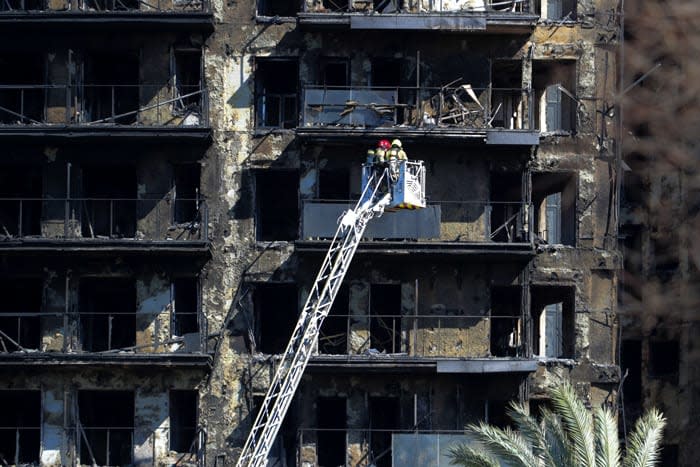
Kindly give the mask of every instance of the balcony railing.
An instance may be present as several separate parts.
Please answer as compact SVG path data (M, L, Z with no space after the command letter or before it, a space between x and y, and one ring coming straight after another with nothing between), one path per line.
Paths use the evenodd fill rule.
M57 13L61 14L84 13L104 14L115 13L149 14L166 13L173 14L199 12L210 13L210 4L208 0L81 0L77 1L63 0L59 1L37 0L0 0L0 15L20 12L25 13Z
M137 85L0 85L0 130L4 126L71 126L98 127L103 126L204 128L209 126L207 90L196 86Z
M325 0L321 2L306 0L304 4L304 12L311 13L350 13L355 12L359 13L404 14L431 14L440 13L455 14L460 13L464 14L489 12L508 13L530 13L530 2L526 0L474 0L467 2L458 2L442 0L430 0L426 2L422 2L407 0L389 0L369 2L354 2L350 0Z
M85 240L182 241L208 241L208 212L206 202L200 199L165 198L137 199L74 198L66 199L44 198L0 198L0 236L7 240L29 240L34 239L61 240Z
M323 355L361 355L374 356L402 354L411 357L444 357L467 358L510 357L526 357L526 351L522 336L522 324L520 316L498 316L468 315L459 309L452 314L418 315L386 315L382 314L362 315L330 315L324 321L318 340L318 352Z
M439 128L459 128L472 130L487 129L498 129L517 130L533 128L532 109L529 90L510 88L475 88L465 84L440 87L337 87L308 86L304 88L302 119L302 127L357 127L362 128L393 127L430 129Z
M490 243L529 244L532 230L528 203L481 201L444 201L442 202L429 202L425 209L413 210L403 210L386 214L369 225L365 233L364 241L395 240L417 240L421 242ZM337 221L344 211L353 207L354 203L350 201L330 200L302 200L302 239L327 239L333 237L337 228Z

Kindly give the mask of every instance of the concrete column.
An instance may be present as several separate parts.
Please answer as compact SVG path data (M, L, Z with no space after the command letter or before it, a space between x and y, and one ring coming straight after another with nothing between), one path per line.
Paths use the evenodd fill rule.
M164 343L170 339L170 326L171 296L170 279L161 275L154 274L144 279L142 278L136 280L137 294L136 327L136 345L141 347L136 351L145 352L162 352L168 349Z
M169 415L169 404L167 391L163 391L159 388L140 388L136 390L134 432L134 466L145 466L158 465L158 459L162 459L167 456L169 445L169 433L168 429Z

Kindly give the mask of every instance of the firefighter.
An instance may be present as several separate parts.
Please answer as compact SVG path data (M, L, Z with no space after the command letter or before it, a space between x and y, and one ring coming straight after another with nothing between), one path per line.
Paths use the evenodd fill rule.
M378 142L378 146L375 152L375 158L376 162L383 165L387 159L387 152L391 149L391 145L388 140L384 139Z
M374 149L369 149L367 152L366 160L366 164L371 165L375 164L376 160L376 154Z
M405 151L403 150L402 146L402 142L398 139L394 139L391 143L391 147L390 152L394 155L396 159L401 160L407 160L407 155Z

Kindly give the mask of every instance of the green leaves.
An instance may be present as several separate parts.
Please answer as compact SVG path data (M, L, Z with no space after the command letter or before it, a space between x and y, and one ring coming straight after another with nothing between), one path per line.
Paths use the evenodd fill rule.
M662 434L666 421L660 412L655 409L651 409L638 420L633 431L629 437L628 444L627 454L624 461L624 467L653 467L659 459Z

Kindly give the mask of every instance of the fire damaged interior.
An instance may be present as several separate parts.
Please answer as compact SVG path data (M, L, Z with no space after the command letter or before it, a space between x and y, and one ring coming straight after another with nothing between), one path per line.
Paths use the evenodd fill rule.
M180 465L209 467L235 465L317 278L340 221L363 194L363 162L380 140L401 145L424 187L425 206L393 207L369 221L326 318L311 342L313 350L275 441L270 443L267 466L434 466L452 443L465 442L464 425L479 420L506 427L508 401L545 405L548 386L569 379L592 405L616 399L619 385L617 299L618 273L615 162L603 149L613 147L616 121L601 110L614 99L617 37L599 17L618 7L615 0L542 1L276 1L237 2L125 1L38 2L12 0L0 9L0 123L0 292L0 405L14 408L0 415L0 463L11 465ZM663 365L675 348L671 334L639 345L657 355L651 377L666 381L678 377L678 370ZM33 17L48 22L47 40L29 37L19 44L2 24L29 28ZM631 359L638 347L626 342L624 355Z

